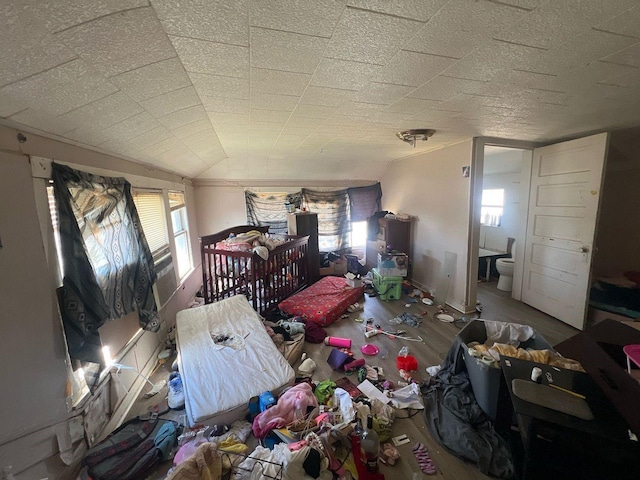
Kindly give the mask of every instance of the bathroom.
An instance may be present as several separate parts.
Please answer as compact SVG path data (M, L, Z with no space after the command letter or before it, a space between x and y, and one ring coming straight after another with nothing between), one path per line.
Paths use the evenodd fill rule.
M524 162L523 157L523 150L491 146L486 146L484 156L483 187L480 234L478 249L478 281L488 282L504 291L512 291L513 259L518 243L518 236L523 230L524 217L519 214L522 206L527 203L526 191L523 192L522 171Z

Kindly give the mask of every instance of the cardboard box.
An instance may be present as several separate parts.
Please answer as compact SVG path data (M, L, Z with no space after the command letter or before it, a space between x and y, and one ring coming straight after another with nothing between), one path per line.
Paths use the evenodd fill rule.
M398 276L403 277L408 275L408 256L404 253L378 253L377 270L383 276Z
M347 280L349 286L353 288L357 288L361 286L362 284L362 279L360 278L356 278L356 276L352 273L350 272L345 275L345 277Z
M319 272L320 275L323 276L331 275L334 273L334 269L333 266L328 266L330 267L320 267Z
M484 320L477 319L470 322L460 330L457 336L465 345L463 349L463 355L469 378L477 402L483 410L492 420L496 420L497 409L502 373L502 369L485 365L477 358L469 354L467 345L473 342L486 343L487 337ZM519 347L526 349L553 349L547 340L540 334L536 332L534 337L520 343Z

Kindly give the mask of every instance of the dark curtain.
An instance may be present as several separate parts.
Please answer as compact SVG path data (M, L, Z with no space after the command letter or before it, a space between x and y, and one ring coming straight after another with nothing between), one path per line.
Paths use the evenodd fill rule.
M53 163L54 193L57 207L64 273L60 305L64 328L71 359L103 364L98 328L108 320L121 317L133 311L138 310L141 328L156 332L159 328L159 318L152 290L156 277L152 256L141 228L138 216L131 194L131 185L123 178L112 178L93 175Z
M349 199L350 221L355 222L365 221L376 212L381 210L381 204L382 192L380 182L369 186L348 188L347 191Z
M289 194L285 193L272 193L254 192L247 190L245 192L245 199L247 214L247 224L257 226L269 226L269 232L276 234L287 234L288 229L287 224L287 210L285 206L287 200L294 208L300 208L301 200L301 192Z
M303 188L302 193L303 205L310 211L318 214L318 226L319 246L321 251L330 251L339 250L350 246L350 222L348 204L349 200L347 190L320 191Z

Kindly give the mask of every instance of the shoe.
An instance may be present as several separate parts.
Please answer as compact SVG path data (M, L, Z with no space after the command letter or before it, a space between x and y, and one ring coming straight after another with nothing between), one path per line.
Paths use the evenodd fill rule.
M185 398L184 396L182 380L179 372L172 372L169 377L168 404L169 408L176 410L181 409L185 407Z

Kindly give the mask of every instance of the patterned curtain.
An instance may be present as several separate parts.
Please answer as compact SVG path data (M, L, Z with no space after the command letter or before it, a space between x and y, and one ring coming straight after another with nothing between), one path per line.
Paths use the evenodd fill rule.
M156 277L152 256L141 228L131 194L131 185L123 178L112 178L93 175L53 163L54 194L57 205L64 274L60 305L67 342L71 359L103 364L98 328L108 320L121 317L133 311L138 310L141 328L156 332L159 328L159 318L152 290Z
M285 193L253 192L245 189L245 199L247 214L247 221L249 225L262 226L269 226L269 232L276 234L287 234L288 229L287 224L287 210L285 205L288 201L294 209L300 208L301 200L301 192L289 194Z
M339 250L350 246L350 234L351 228L349 214L349 199L347 190L320 191L303 188L302 191L303 205L310 211L318 214L318 230L320 251L326 252L330 251Z
M351 222L356 222L365 221L375 213L381 209L381 204L382 192L380 182L369 186L348 188L347 190L349 199L350 217Z

